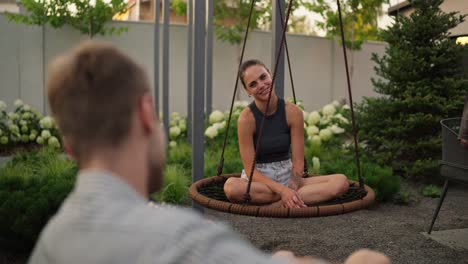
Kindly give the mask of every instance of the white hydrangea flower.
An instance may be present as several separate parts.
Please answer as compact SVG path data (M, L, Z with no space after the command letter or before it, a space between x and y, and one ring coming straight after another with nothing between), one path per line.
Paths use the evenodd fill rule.
M89 0L89 4L91 7L95 7L96 4L96 0Z
M335 134L341 134L345 132L346 131L342 128L336 125L332 125L329 129Z
M14 106L16 107L20 107L24 105L22 104L24 104L22 100L18 99L14 101Z
M343 105L342 109L344 109L349 110L350 108L351 107L347 104Z
M49 130L43 130L41 133L41 137L44 139L48 139L50 136L51 138L51 134Z
M319 135L322 141L326 141L330 139L332 136L333 135L331 130L327 128L320 130Z
M6 145L7 143L8 145L9 139L8 141L8 137L4 136L3 135L0 139L0 144Z
M249 102L244 100L240 101L235 101L234 104L234 106L232 107L237 108L244 108L248 106Z
M215 138L218 134L218 131L216 127L214 126L210 126L206 129L205 133L205 137L206 136L211 139Z
M0 100L0 111L5 111L7 107L7 104L3 101Z
M10 112L9 111L8 116L9 116L11 120L15 120L19 119L20 116L16 113Z
M172 112L170 116L170 119L173 120L179 121L181 119L181 115L177 112Z
M43 118L39 121L40 126L45 129L52 129L54 125L54 121L52 117L48 116L47 116Z
M341 103L339 101L335 100L331 103L335 108L339 108L341 105Z
M349 124L349 123L348 119L343 116L343 115L339 113L335 115L335 119L336 117L337 119L345 124Z
M319 132L319 131L318 127L314 126L309 126L307 129L307 134L310 138L311 137L318 134Z
M313 136L312 136L310 140L313 148L317 148L320 147L321 143L322 140L321 140L320 136L316 135L315 135Z
M70 14L72 17L76 17L76 16L78 12L77 7L75 3L68 3L67 5L67 9Z
M332 116L336 111L336 109L334 105L332 104L328 104L323 107L322 111L325 116Z
M322 125L328 125L326 124L330 123L331 119L330 116L323 116L325 117L321 118L319 124Z
M37 135L33 133L32 132L29 136L30 141L34 141L36 139Z
M310 113L307 119L307 123L310 125L314 125L318 123L319 122L321 118L320 114L316 111L314 111Z
M13 125L9 125L9 129L12 133L17 134L19 133L19 127L17 125L11 124Z
M169 147L172 148L176 147L177 146L177 142L175 141L170 141L169 143Z
M59 148L60 146L59 140L54 136L51 136L48 140L48 145L56 148Z
M319 174L320 172L320 162L319 158L314 156L312 159L312 163L313 167L312 170L314 174Z
M187 130L187 126L186 121L182 121L180 122L179 123L179 127L181 131L181 132L185 132Z
M351 141L347 141L343 143L341 147L343 148L341 149L349 149L347 148L351 147L352 142Z
M181 129L177 126L172 126L171 128L170 126L169 133L170 139L176 139L181 133Z
M220 130L221 129L222 129L226 128L227 124L227 123L228 122L225 121L221 122Z
M306 121L309 115L309 113L303 110L302 113L303 111L303 119Z
M44 138L40 136L39 135L36 139L36 142L41 145L44 144Z
M210 114L209 119L210 124L218 123L219 122L223 121L224 117L224 115L221 111L217 110L216 110Z
M221 126L221 122L217 123L215 123L211 125L217 129L215 130L219 130Z

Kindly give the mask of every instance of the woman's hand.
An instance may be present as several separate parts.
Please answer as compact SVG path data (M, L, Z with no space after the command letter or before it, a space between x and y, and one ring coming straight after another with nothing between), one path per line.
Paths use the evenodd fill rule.
M283 206L283 207L288 208L302 208L307 207L303 201L302 200L298 195L297 192L287 187L284 187L281 191L280 193Z

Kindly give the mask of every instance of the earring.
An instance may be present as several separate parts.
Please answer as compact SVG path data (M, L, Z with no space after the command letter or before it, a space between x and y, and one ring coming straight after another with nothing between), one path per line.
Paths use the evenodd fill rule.
M250 93L248 96L249 98L253 96L251 95Z

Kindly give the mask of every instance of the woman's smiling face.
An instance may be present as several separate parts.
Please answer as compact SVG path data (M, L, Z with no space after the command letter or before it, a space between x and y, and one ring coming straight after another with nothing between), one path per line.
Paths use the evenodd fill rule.
M270 90L272 87L272 81L271 76L268 70L264 66L260 65L254 65L247 68L244 73L243 79L247 93L251 95L256 99L263 101L267 100L269 95ZM274 93L274 91L271 92Z

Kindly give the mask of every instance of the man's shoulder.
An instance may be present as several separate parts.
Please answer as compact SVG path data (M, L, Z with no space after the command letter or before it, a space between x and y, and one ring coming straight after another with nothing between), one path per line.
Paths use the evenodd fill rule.
M227 226L204 219L201 215L189 208L161 206L152 207L148 206L148 207L138 209L133 212L131 217L134 219L130 222L138 222L138 228L148 234L150 233L162 235L169 237L174 236L178 236L182 233L189 234L199 234L207 232L220 232L229 234L233 234L232 230Z
M176 206L165 205L155 204L150 204L149 206L143 207L138 208L135 213L140 214L145 214L147 218L153 221L157 219L159 221L170 221L172 220L176 222L196 222L204 220L198 213L189 208L185 208Z

